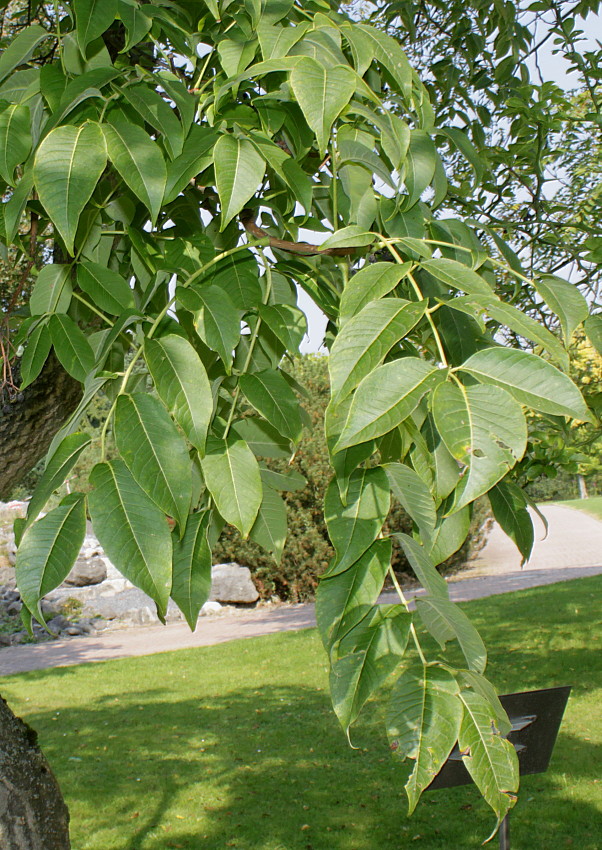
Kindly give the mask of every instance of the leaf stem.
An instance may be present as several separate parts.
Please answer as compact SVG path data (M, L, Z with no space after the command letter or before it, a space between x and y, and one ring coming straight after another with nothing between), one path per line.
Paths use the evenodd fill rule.
M441 338L435 324L429 311L425 311L425 316L431 328L442 364L447 367L449 365L443 348ZM400 255L394 246L394 242L381 234L378 234L378 238L387 248L393 256L398 264L402 264L405 262ZM424 300L424 296L410 270L407 276L415 293L422 302Z
M258 315L256 324L253 330L246 359L242 370L242 374L246 373L249 367L258 335L262 322L261 316ZM266 289L262 303L266 305L268 304L272 288L272 274L270 265L266 258L265 254L260 247L258 251L264 264L266 276ZM240 385L237 383L224 434L224 440L228 436L233 420L240 393Z
M112 321L91 303L77 292L73 292L73 297L75 298L83 304L90 310L102 319L105 323L111 327L113 327L115 323Z
M409 607L409 603L405 596L396 576L391 564L389 564L389 573L397 593L407 612L410 613ZM428 665L425 657L413 622L411 623L410 631L419 656L424 666Z
M125 393L129 379L137 362L143 352L144 342L136 350L130 363L124 374L119 391L109 411L102 430L100 439L102 460L105 460L106 436L109 423L113 416L119 396ZM180 285L185 289L196 280L204 275L208 269L225 258L256 244L248 242L219 254L191 275ZM145 338L150 339L177 299L175 292L154 320Z

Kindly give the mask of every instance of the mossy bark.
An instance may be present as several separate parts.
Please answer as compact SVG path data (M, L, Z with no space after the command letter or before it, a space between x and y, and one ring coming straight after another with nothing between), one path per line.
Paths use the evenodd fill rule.
M69 827L69 814L56 780L43 754L37 744L37 735L28 725L15 716L5 701L0 696L0 847L4 850L70 850Z

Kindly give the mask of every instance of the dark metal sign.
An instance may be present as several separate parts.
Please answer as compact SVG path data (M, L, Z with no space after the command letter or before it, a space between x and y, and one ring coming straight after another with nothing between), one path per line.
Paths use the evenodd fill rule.
M521 775L542 773L547 770L571 688L570 686L559 687L502 695L500 699L513 727L507 738L514 746L517 752ZM428 791L472 783L472 779L465 767L457 744L439 773L430 785ZM504 850L509 850L509 822L506 816L500 828L500 847Z

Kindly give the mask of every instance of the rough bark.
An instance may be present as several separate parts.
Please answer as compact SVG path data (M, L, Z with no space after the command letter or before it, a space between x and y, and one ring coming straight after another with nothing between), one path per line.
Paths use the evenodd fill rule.
M70 850L68 810L62 798L58 784L43 754L36 743L37 735L30 727L14 715L4 700L0 696L0 847L4 850Z
M77 405L81 397L81 385L66 373L52 354L39 377L14 400L0 408L0 499L6 499L14 488L45 454L54 435Z

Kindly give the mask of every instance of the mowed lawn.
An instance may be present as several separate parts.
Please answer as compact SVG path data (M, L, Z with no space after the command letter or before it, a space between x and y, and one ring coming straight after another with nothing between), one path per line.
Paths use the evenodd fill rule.
M550 504L555 504L574 508L589 514L598 519L602 520L602 496L597 496L586 499L576 499L554 502Z
M399 850L403 848L479 848L495 819L472 786L426 793L413 818L407 819L403 786L406 769L390 755L382 728L384 705L372 702L352 738L358 749L349 748L330 708L324 654L315 630L228 643L213 647L6 677L0 689L14 709L38 730L43 747L59 779L71 810L73 850L148 850L238 848L253 850ZM503 692L572 683L573 691L548 773L524 778L519 801L511 816L513 850L602 849L602 658L600 634L600 578L578 580L463 605L479 627L490 649L489 675Z

